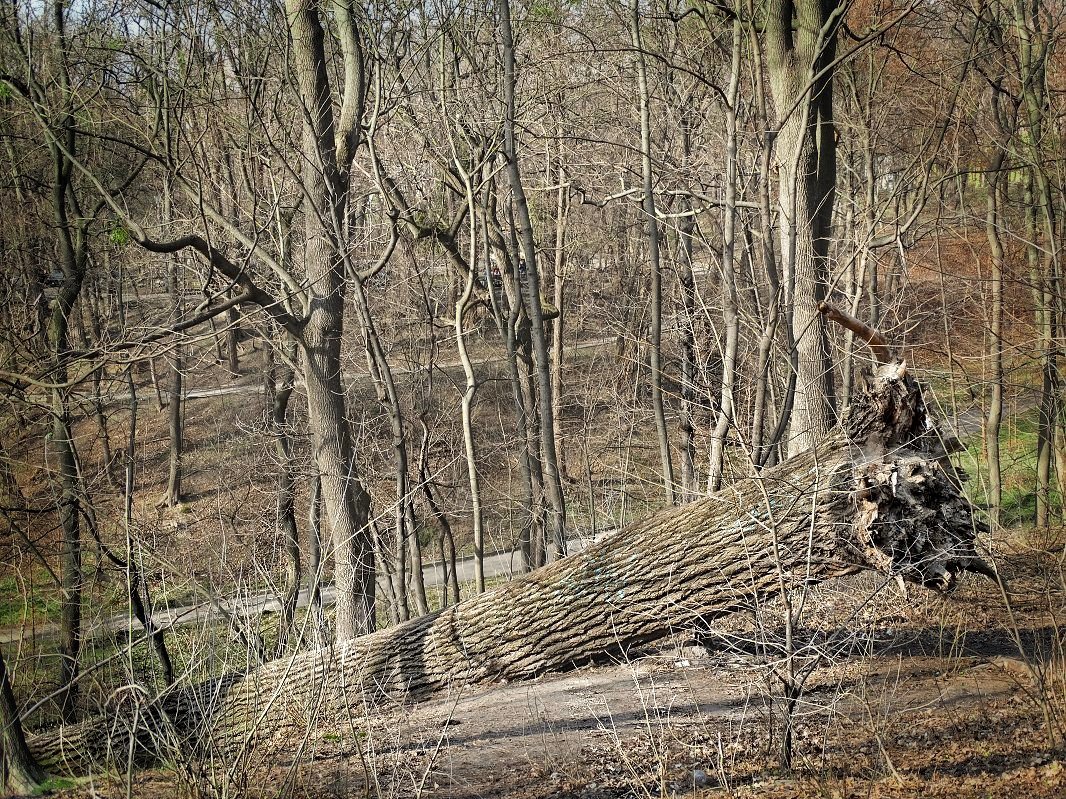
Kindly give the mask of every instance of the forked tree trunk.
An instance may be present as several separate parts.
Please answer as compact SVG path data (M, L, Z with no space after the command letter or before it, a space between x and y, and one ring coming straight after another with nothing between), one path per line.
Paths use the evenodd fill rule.
M739 481L709 498L658 513L591 547L496 589L470 598L446 610L322 650L282 660L164 700L179 740L239 759L264 752L268 741L297 741L310 724L332 724L380 698L414 701L467 684L522 679L611 656L693 624L705 624L798 586L868 567L937 589L950 589L963 570L991 573L974 552L974 534L981 527L958 487L939 465L944 453L937 427L928 416L919 389L902 364L894 362L881 368L871 393L858 397L845 428L837 428L821 445L755 477ZM65 768L84 768L86 757L100 756L106 740L99 725L121 731L115 712L105 721L88 722L32 739L31 750L48 768L61 764L63 750L80 759ZM151 732L142 711L138 740L151 751ZM129 742L113 731L113 751L128 752Z
M839 12L838 0L775 0L768 7L766 30L766 62L772 94L779 118L776 153L779 170L779 206L786 307L790 313L796 371L788 443L788 456L803 452L822 441L831 429L836 415L833 378L824 323L818 311L819 302L826 296L828 280L828 252L835 194L836 127L833 121L833 69Z
M341 172L347 168L352 142L345 138L344 107L340 118L334 117L331 87L326 69L324 13L319 5L309 0L286 0L292 44L293 69L299 91L307 104L303 128L303 188L305 204L303 261L311 291L310 312L302 332L301 347L314 461L319 477L323 516L333 544L334 580L337 595L335 633L339 640L354 638L375 629L375 568L371 526L370 497L357 470L354 444L349 427L341 366L341 351L347 283L343 267L343 225L347 188ZM332 7L339 23L349 21L344 3Z
M457 348L464 371L465 385L461 401L461 409L464 449L471 502L474 561L475 590L478 594L485 592L485 576L484 521L479 477L477 467L476 445L473 420L473 405L478 385L467 347L465 319L473 294L477 259L477 222L473 178L462 167L456 158L456 164L462 175L470 217L469 266L462 291L454 306L454 326Z

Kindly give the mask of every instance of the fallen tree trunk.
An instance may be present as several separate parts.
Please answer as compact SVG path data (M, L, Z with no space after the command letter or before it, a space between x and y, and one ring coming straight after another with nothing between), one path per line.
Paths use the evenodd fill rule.
M158 757L164 740L186 751L224 755L228 762L240 762L265 741L298 741L304 729L339 726L341 720L364 714L364 704L385 698L409 702L468 684L528 678L626 652L627 648L753 605L782 591L867 567L940 590L951 589L962 570L989 572L974 551L974 535L980 528L959 488L941 466L946 452L916 384L901 363L882 366L869 391L852 406L847 422L818 448L696 502L660 512L583 551L443 611L329 648L271 663L249 673L166 696L158 713L140 713L140 725L114 724L122 714L111 714L109 735L91 721L34 738L29 745L40 762L76 771L86 769L87 759L139 747Z

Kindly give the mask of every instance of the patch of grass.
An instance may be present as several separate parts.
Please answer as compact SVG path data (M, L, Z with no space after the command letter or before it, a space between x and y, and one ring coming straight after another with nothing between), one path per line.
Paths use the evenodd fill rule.
M78 787L88 782L88 778L76 778L57 776L53 776L44 780L31 795L36 796L40 796L49 795L57 791L73 789Z
M1036 454L1039 419L1037 409L1033 409L1005 420L1000 433L1000 450L1002 481L1001 522L1006 527L1034 524L1036 515ZM987 484L987 466L980 434L969 438L965 452L960 453L960 465L974 478L967 485L967 492L973 502L982 507L988 507ZM1049 500L1053 512L1060 512L1063 506L1062 498L1057 491L1051 490Z
M0 629L16 627L31 618L48 623L59 621L61 614L61 608L58 593L45 575L32 572L25 578L21 579L13 574L0 577Z

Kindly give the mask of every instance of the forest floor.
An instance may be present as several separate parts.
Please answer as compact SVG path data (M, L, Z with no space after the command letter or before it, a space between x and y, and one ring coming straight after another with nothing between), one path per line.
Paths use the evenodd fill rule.
M1007 582L1009 603L993 581L972 579L946 598L913 588L907 598L891 583L869 574L832 581L810 592L797 634L796 670L806 675L794 718L793 771L786 775L778 763L782 718L780 609L769 605L756 615L737 615L703 630L684 630L665 644L630 653L626 661L590 666L528 682L482 686L404 708L353 708L349 718L313 729L300 747L289 741L240 775L240 792L247 796L518 797L525 799L687 796L1060 797L1066 794L1063 734L1066 729L1066 595L1063 571L1065 531L1039 538L1031 531L1013 531L996 545L996 562ZM162 769L134 774L131 795L148 797L185 796L192 786L180 770ZM127 795L125 778L104 778L60 792L66 797Z
M779 767L782 709L780 607L715 624L715 634L683 629L670 641L629 654L625 661L590 666L530 682L479 687L410 707L354 709L351 717L314 728L304 742L285 741L269 760L235 771L232 782L175 766L118 776L100 775L58 791L64 797L108 796L181 797L192 795L563 798L709 796L1057 797L1066 795L1066 678L1063 552L1066 530L1048 539L1017 530L996 542L998 564L1011 585L1010 608L995 583L971 579L948 598L913 589L909 598L873 574L832 581L811 592L798 631L797 669L809 669L795 715L794 769L787 776ZM206 394L187 408L186 504L172 511L155 507L166 470L166 414L149 409L153 393L141 374L137 534L156 554L149 575L162 607L201 601L188 584L198 582L227 596L264 591L263 564L274 564L271 466L257 427L260 362L249 352L240 378L233 380L216 364L199 364L188 383ZM658 490L643 462L642 433L652 426L626 403L633 390L627 372L611 378L619 358L611 346L585 349L566 382L596 399L569 411L571 467L579 477L586 466L590 499L595 485L602 527L642 515L646 495ZM947 352L935 346L943 319L971 318L975 282L951 277L949 291L913 295L932 299L898 316L918 320L908 334L918 364L950 363L981 350L980 338L953 339ZM980 359L962 358L974 373L926 370L965 438L982 420ZM1020 368L1010 375L1012 404L1006 452L1017 438L1018 461L1032 457L1025 414L1031 407L1031 375ZM504 432L491 424L506 391L487 377L480 442L492 459L485 472L503 476ZM501 509L489 520L495 548L511 547L510 483L501 477L486 487ZM94 489L103 522L119 520L116 491L100 479ZM12 584L12 608L20 621L42 592L32 584ZM1033 494L1030 474L1016 463L1009 471L1019 508ZM35 695L49 671L23 666L16 687ZM116 404L108 412L116 442L124 441L128 413ZM376 408L365 381L354 380L355 407ZM21 482L47 499L47 483L27 468ZM96 568L102 600L124 602ZM55 602L33 611L46 625L57 615ZM85 462L96 462L100 453L86 440ZM255 478L235 482L233 462ZM971 459L980 484L978 441ZM174 649L198 651L180 636ZM590 425L602 438L576 434ZM454 465L442 477L458 482ZM109 388L120 403L124 387ZM440 438L455 438L441 423ZM445 407L439 419L455 418Z

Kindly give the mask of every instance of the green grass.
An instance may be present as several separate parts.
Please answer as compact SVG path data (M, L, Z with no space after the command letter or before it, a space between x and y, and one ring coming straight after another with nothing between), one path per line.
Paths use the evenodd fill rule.
M51 580L42 570L34 569L21 579L15 575L6 575L0 578L0 629L16 627L31 619L39 623L47 623L56 622L60 619L61 609L58 593Z
M1038 410L1032 409L1021 415L1005 420L1000 432L1000 451L1002 482L1001 524L1006 527L1029 525L1035 523L1036 507L1036 453L1038 426ZM972 478L967 484L966 491L971 500L980 507L987 507L987 464L980 435L975 435L968 440L966 450L960 454L960 464ZM1050 502L1053 512L1062 512L1062 498L1056 490L1050 493Z
M32 795L37 796L48 795L56 791L76 788L89 782L89 778L75 778L56 776L51 776L44 780L37 788Z

